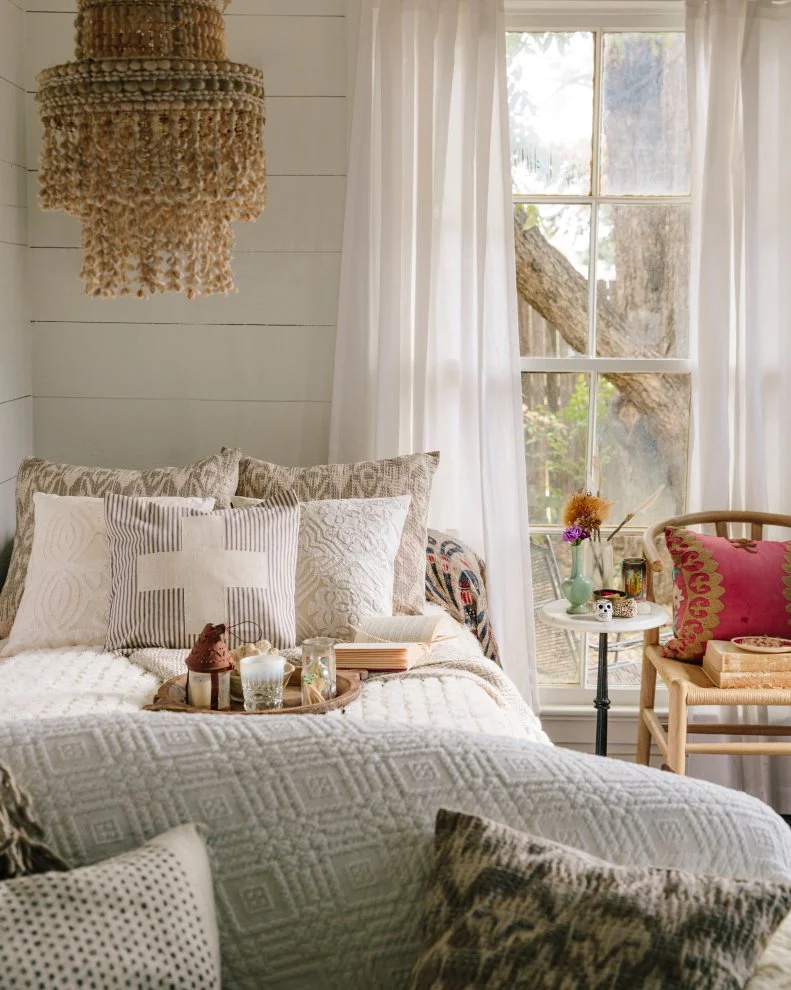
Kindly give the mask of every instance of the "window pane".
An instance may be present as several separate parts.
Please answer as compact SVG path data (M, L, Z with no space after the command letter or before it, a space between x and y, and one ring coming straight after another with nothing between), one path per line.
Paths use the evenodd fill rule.
M583 637L568 631L549 626L537 619L536 627L537 663L539 684L579 684L579 666ZM531 555L534 607L537 612L544 604L562 597L559 584L570 572L570 554L569 545L564 543L559 534L547 535L533 531L531 535Z
M633 195L685 194L689 192L689 146L684 33L605 33L603 43L601 191L610 195Z
M525 444L530 519L534 526L559 525L561 506L568 495L584 484L586 472L586 454L590 383L588 375L563 373L522 373Z
M597 238L597 355L619 357L686 357L688 348L689 234L689 209L685 204L629 204L599 206Z
M640 679L643 641L641 632L610 637L608 681L611 688L640 686ZM615 587L623 587L620 579L621 565L624 558L642 557L642 533L623 531L614 538L614 568L616 576ZM654 592L656 600L672 613L672 568L668 567L661 573L654 576ZM595 636L590 636L586 658L586 687L595 689L598 673L597 641ZM659 631L663 637L669 634L669 626Z
M514 213L517 288L519 305L520 353L526 356L556 357L583 354L587 351L588 326L588 280L590 237L590 208L586 206L517 204Z
M516 193L543 193L590 194L592 149L593 83L594 46L592 33L526 33L508 32L507 37L507 67L513 186Z
M687 469L687 448L689 428L690 381L688 375L632 374L606 374L597 378L596 437L601 474L601 493L614 502L611 519L613 527L628 513L636 508L661 485L665 486L663 492L651 508L634 519L634 525L646 526L684 511Z

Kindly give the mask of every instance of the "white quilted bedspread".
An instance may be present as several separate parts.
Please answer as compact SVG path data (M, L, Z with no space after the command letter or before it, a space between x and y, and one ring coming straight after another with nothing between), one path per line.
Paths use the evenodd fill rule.
M233 718L171 713L135 713L61 719L0 721L0 752L20 785L30 792L36 814L55 850L74 866L106 858L185 821L204 822L209 830L226 990L406 990L418 950L436 813L442 807L485 816L518 829L571 845L612 862L673 867L724 876L788 878L791 871L791 831L769 807L740 793L619 761L591 757L520 739L344 718Z
M26 651L0 661L0 719L42 718L93 713L134 712L151 701L160 683L159 679L122 656L87 647L63 647L56 649L42 649Z
M374 679L368 681L360 698L347 709L347 714L380 721L395 721L480 732L541 741L543 735L536 720L524 721L512 710L502 707L492 698L484 692L475 680L467 680L452 671L446 676L436 676L424 679L407 678L385 681Z
M362 719L459 729L549 743L539 721L522 700L511 682L498 668L482 656L477 639L447 616L447 629L457 634L455 640L437 645L421 666L406 674L371 678L364 686L361 697L347 708L345 715ZM142 650L128 658L95 648L75 647L26 651L0 661L0 720L136 711L150 702L162 681L183 671L186 651L166 650Z

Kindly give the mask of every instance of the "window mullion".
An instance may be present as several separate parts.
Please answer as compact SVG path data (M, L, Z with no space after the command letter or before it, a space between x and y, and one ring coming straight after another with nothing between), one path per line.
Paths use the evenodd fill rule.
M591 182L591 206L590 227L588 317L588 355L594 358L596 354L596 323L597 283L596 260L598 237L598 216L597 199L600 191L601 115L602 98L601 94L603 46L603 31L597 31L594 35L593 123L593 136Z
M593 488L593 478L594 460L596 448L596 399L598 374L595 370L590 373L589 386L589 397L586 470L586 487ZM579 662L580 687L586 688L587 678L588 634L583 633L580 637L581 656Z

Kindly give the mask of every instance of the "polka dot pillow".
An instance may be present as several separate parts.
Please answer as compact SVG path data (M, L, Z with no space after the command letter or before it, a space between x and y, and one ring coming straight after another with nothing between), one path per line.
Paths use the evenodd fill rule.
M0 882L0 985L6 990L64 990L117 988L121 990L207 990L220 987L219 941L209 861L203 840L194 825L183 825L156 838L136 850L73 871L38 874Z

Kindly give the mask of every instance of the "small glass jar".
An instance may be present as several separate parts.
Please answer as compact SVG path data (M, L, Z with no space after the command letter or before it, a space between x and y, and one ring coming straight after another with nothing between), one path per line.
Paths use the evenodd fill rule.
M595 589L613 589L614 575L614 558L612 541L597 539L590 539L583 542L583 572L585 576L592 580Z
M302 648L301 693L303 706L318 704L329 700L336 696L336 661L333 640L325 638L313 638L305 641Z

